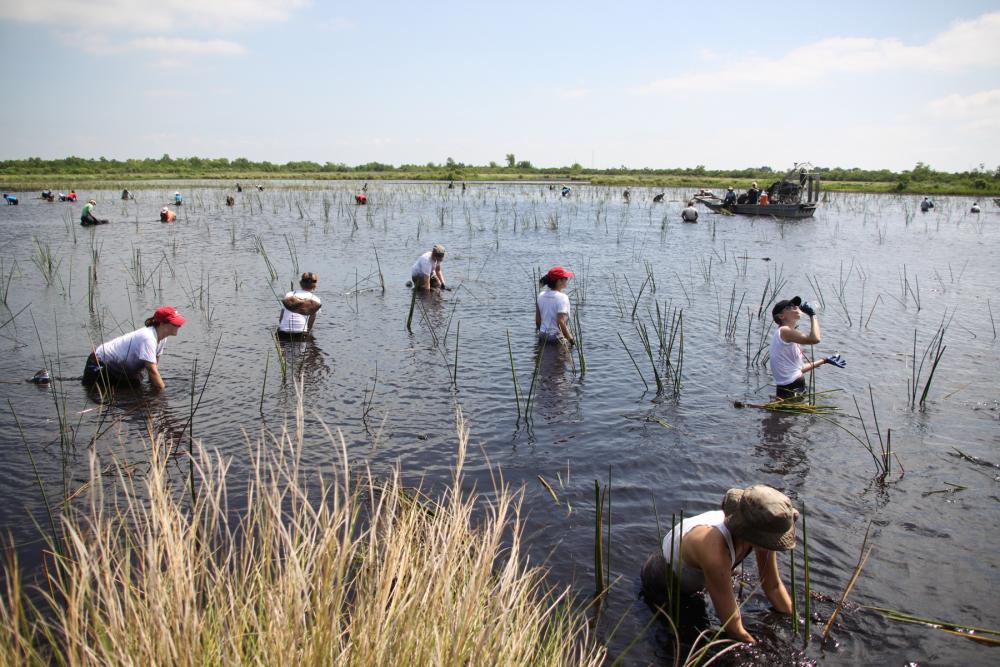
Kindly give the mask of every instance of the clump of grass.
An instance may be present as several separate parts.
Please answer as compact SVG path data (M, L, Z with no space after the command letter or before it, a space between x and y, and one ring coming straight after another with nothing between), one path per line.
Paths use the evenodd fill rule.
M378 481L366 469L351 475L345 441L330 435L336 471L331 478L316 478L300 461L304 419L300 399L292 429L263 434L252 449L247 509L234 515L227 504L229 462L200 448L192 468L200 484L193 500L177 488L163 442L157 437L148 442L149 470L144 478L133 477L120 462L116 487L105 492L96 457L92 452L90 502L62 519L66 548L45 572L39 603L28 602L15 560L8 561L0 612L0 662L27 665L68 664L326 664L601 665L606 650L590 640L584 615L570 606L566 592L545 590L542 567L529 567L521 550L520 495L500 484L488 502L462 490L463 465L469 434L457 412L458 449L453 484L434 501L404 488L398 470Z

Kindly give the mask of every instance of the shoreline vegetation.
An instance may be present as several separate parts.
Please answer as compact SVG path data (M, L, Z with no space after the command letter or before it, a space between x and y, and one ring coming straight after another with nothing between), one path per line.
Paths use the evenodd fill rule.
M9 549L2 579L3 599L0 603L0 663L21 665L270 664L341 665L428 664L601 666L607 650L592 636L586 611L567 589L556 590L546 585L544 565L530 564L522 549L521 494L500 480L488 496L464 490L463 465L470 435L460 410L456 409L457 458L451 483L433 497L403 484L399 469L377 476L364 465L350 465L346 442L326 429L332 456L326 476L300 465L305 419L300 386L291 425L247 442L249 469L244 510L228 506L233 481L229 462L200 446L176 459L166 438L151 433L145 444L150 463L143 474L121 459L106 468L91 451L91 476L79 500L60 510L58 532L46 539L44 571L34 583L26 581Z
M583 184L631 187L672 188L682 187L724 189L729 186L745 190L752 182L769 183L780 178L785 171L764 167L735 170L710 170L700 166L694 168L632 169L625 166L609 169L587 169L576 163L568 167L541 168L508 154L506 164L468 165L449 159L443 164L395 165L372 162L351 167L341 163L289 162L281 165L244 159L174 158L114 160L71 157L54 160L34 158L0 161L0 185L11 192L88 186L101 189L156 187L150 181L189 179L220 181L220 187L232 188L237 181L249 186L262 182L283 179L329 181L378 181L382 180L480 182L573 182ZM990 196L1000 195L1000 166L991 171L981 164L977 169L965 172L940 172L919 161L913 169L905 171L817 168L823 190L845 192Z

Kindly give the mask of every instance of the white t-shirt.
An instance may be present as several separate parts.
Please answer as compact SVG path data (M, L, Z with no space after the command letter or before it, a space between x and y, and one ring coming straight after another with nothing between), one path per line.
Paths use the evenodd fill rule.
M96 349L95 353L98 360L104 365L115 371L131 375L135 375L142 371L146 362L157 363L157 359L165 347L166 338L157 342L155 327L149 326L121 336L103 344Z
M418 277L431 276L435 270L441 266L441 260L433 260L431 250L421 255L414 264L411 270L411 277Z
M781 326L774 333L769 349L770 362L773 378L776 385L788 385L802 376L803 355L800 347L797 343L787 342L782 339L780 334Z
M570 301L567 295L562 292L545 288L539 293L537 303L541 318L541 325L539 329L539 334L554 336L560 333L557 318L557 314L564 313L569 317L570 313Z
M285 332L303 333L308 331L308 323L309 317L294 312L282 306L283 308L279 325L279 330ZM284 298L286 299L293 296L301 299L313 301L321 305L321 300L316 295L309 291L303 290L295 290L286 294Z

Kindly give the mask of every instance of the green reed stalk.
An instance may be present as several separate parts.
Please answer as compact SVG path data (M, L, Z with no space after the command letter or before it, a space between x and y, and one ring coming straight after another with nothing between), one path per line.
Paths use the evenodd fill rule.
M811 630L811 610L810 587L810 575L808 542L806 516L807 516L805 503L803 501L802 512L802 531L804 574L804 614L805 618L804 639L804 646L809 643Z
M521 418L520 395L516 372L512 351L509 329L507 331L507 341L511 372L514 389L514 394L518 417L518 421Z
M266 383L268 373L269 361L270 354L269 349L266 356L264 376L262 383L260 399L259 406L259 412L263 417L263 406Z
M605 589L603 559L603 532L602 528L603 514L603 501L599 481L595 479L595 532L594 563L596 596L600 597L603 593Z
M580 378L582 379L586 373L586 361L583 346L582 330L579 317L579 303L574 313L575 345L578 357L580 368Z
M798 613L797 590L795 563L795 549L789 550L790 560L790 577L791 597L792 609L791 616L792 632L793 636L797 636L798 632Z
M628 348L625 342L620 333L618 333L618 336L629 357L636 369L647 391L649 389L648 384L645 380L640 368Z
M650 361L654 375L654 379L657 387L657 394L663 393L663 385L662 380L655 362L647 332L644 323L640 320L637 324L636 328L644 348Z
M458 363L459 347L460 331L461 321L459 320L457 324L456 332L454 361L453 374L453 385L457 391L457 375Z
M612 579L611 576L611 561L612 539L612 482L611 467L609 464L609 470L607 492L607 549L606 551L607 555L606 559L607 563L607 575L606 580L610 588Z
M413 286L411 297L411 302L408 315L406 322L406 328L408 332L412 334L412 330L411 326L414 309L416 301L417 293L418 289L416 285Z
M382 293L385 294L385 282L383 273L381 269L379 258L377 252L377 248L373 241L373 249L376 261L379 277L380 284Z

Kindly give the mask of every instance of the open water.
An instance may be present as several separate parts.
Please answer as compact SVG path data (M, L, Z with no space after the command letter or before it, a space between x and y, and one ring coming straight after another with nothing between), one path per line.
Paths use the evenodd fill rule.
M45 508L14 412L49 495L72 492L88 479L88 442L106 462L114 456L141 464L147 419L183 443L186 432L232 459L235 476L247 469L246 435L281 426L296 398L292 376L302 376L308 427L304 462L318 471L331 471L337 458L318 421L343 431L352 459L384 471L398 462L408 480L431 488L447 480L455 458L454 409L461 405L472 431L468 484L490 489L490 464L524 489L528 543L533 562L546 562L553 583L570 585L582 600L594 593L594 482L611 488L610 588L596 632L626 664L668 664L670 635L639 598L639 568L659 540L654 504L662 522L716 508L727 488L761 482L777 486L807 508L815 635L829 616L856 563L868 525L874 550L825 647L815 637L806 649L759 593L746 602L743 620L762 643L734 660L762 664L996 664L997 649L929 627L889 621L859 603L970 626L1000 627L998 548L1000 434L997 323L1000 318L1000 209L983 201L983 214L970 214L971 198L938 198L932 212L920 213L917 197L830 194L813 219L798 222L702 214L698 224L680 223L685 191L668 191L664 204L652 204L653 190L634 189L628 205L617 188L575 186L570 198L539 184L476 184L450 190L441 184L372 183L365 208L352 204L358 184L269 183L264 191L246 188L231 209L223 204L227 190L201 183L172 183L122 203L117 192L80 190L80 204L48 203L22 192L20 206L1 207L0 370L5 407L0 413L0 530L13 536L23 562L36 563ZM795 295L821 304L822 339L814 354L842 353L848 368L820 367L815 379L820 403L840 409L831 416L790 415L734 406L734 402L765 404L773 391L765 360L772 302ZM176 305L189 321L169 343L159 366L168 386L160 396L127 398L103 414L78 381L86 354L100 341L135 329L160 304ZM537 274L558 263L576 272L568 291L580 318L586 373L577 355L550 348L542 352L529 420L518 416L508 354L508 333L524 409L537 357L533 325ZM279 311L277 300L305 269L319 274L323 303L312 342L283 346L289 374L283 382L272 337ZM454 291L418 298L409 334L409 268L435 242L446 245L445 276ZM885 481L855 435L879 448L870 390L882 439L891 428L893 457ZM108 225L85 230L77 224L82 203L93 196ZM176 224L160 224L156 213L178 187L186 197ZM639 328L644 326L665 388L659 394ZM48 388L23 381L44 366L59 378ZM937 348L943 350L923 406L920 401ZM96 256L97 283L87 287ZM788 582L788 555L778 557Z

